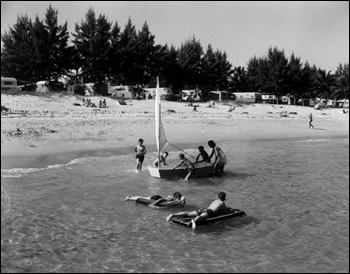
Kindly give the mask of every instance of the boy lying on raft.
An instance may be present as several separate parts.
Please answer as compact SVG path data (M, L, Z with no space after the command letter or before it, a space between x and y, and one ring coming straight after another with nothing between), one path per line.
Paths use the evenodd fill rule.
M195 229L196 227L196 223L212 217L216 216L221 212L225 212L229 210L226 206L224 202L226 198L226 194L224 192L220 192L218 195L218 199L212 202L210 206L206 208L200 208L199 210L195 211L187 212L183 212L172 214L169 215L166 219L166 221L170 221L172 217L192 217L195 218L191 220L192 228Z
M181 207L185 205L185 197L180 194L182 193L176 192L172 195L170 195L165 198L159 195L155 195L150 197L134 196L130 196L130 195L125 198L124 202L129 200L134 201L141 198L144 199L152 200L156 201L148 205L152 207L167 206L177 206Z

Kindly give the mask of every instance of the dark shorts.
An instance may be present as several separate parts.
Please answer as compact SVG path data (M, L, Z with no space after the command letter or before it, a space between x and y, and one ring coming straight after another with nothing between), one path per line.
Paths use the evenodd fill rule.
M140 159L138 160L142 163L144 160L145 156L144 155L140 155L136 154L135 158L138 159Z
M153 200L158 200L162 198L162 196L158 195L153 195L153 196L149 198Z
M196 211L198 215L198 216L202 214L203 213L208 213L206 214L210 217L213 217L215 215L213 210L212 209L204 208L200 208L200 209Z

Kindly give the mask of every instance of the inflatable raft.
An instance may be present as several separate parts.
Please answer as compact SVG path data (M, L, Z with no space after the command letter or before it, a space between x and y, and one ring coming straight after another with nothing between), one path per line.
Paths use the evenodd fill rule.
M181 203L181 201L166 201L157 205L157 207L168 207L172 206L176 207L180 205ZM152 199L139 198L134 202L142 204L149 205L157 201Z
M197 222L196 223L197 227L199 225L203 225L214 222L226 219L241 217L242 217L246 216L245 212L238 209L234 209L230 208L230 210L228 212L222 213L217 216L213 217ZM191 227L191 222L193 218L188 217L184 218L178 217L174 217L170 219L175 223L183 225L189 227Z

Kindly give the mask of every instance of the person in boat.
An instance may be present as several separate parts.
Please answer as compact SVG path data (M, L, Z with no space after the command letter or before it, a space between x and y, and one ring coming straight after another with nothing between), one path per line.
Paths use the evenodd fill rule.
M176 192L172 195L169 195L165 198L159 195L154 195L149 197L137 196L130 196L130 195L125 198L124 202L127 201L135 201L140 198L154 200L156 201L148 206L158 207L161 203L165 204L164 203L168 206L174 205L183 206L185 205L185 200L186 202L185 196L183 196L180 192Z
M223 175L224 173L223 171L225 166L227 163L227 159L225 154L220 147L216 146L215 142L212 140L211 139L208 143L209 147L212 148L212 151L209 157L209 162L214 155L215 155L214 166L214 170L216 175Z
M195 168L192 162L187 159L183 153L179 153L180 163L176 165L173 169L174 170L180 166L184 165L186 168L188 173L187 174L184 180L184 181L188 181L192 176L195 170Z
M225 202L226 196L225 192L220 192L218 195L218 199L212 202L209 207L205 207L201 208L196 211L185 212L181 212L173 214L170 214L166 219L166 221L170 221L173 217L180 217L184 218L189 217L195 217L191 221L192 226L192 230L196 228L196 224L200 221L206 220L206 219L214 217L223 212L226 212L230 209L226 207Z
M138 172L142 170L142 166L145 156L146 152L146 148L143 144L143 139L139 139L138 144L135 148L134 151L136 152L135 159L136 157L137 167L136 166Z
M167 158L169 154L168 152L164 152L160 155L160 159L159 161L159 156L156 156L158 157L154 160L153 165L155 167L157 167L161 165L161 164L166 165L166 158Z
M210 163L209 155L208 154L205 150L203 146L200 146L198 147L199 153L196 159L195 163L206 162Z

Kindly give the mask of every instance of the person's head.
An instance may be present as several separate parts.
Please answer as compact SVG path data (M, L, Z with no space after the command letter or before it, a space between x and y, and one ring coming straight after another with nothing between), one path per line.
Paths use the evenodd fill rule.
M224 201L226 198L226 194L224 192L220 192L218 195L218 198L222 201Z
M212 148L216 146L215 142L213 140L209 140L211 141L208 141L208 146Z
M204 151L204 147L203 146L199 146L198 149L200 152Z
M163 154L165 158L167 158L169 154L168 152L164 152Z
M175 192L173 195L174 198L180 200L181 200L182 195L178 192Z
M180 159L184 159L185 157L186 156L182 153L180 153L179 156Z
M139 144L143 144L143 139L139 139L138 142Z

